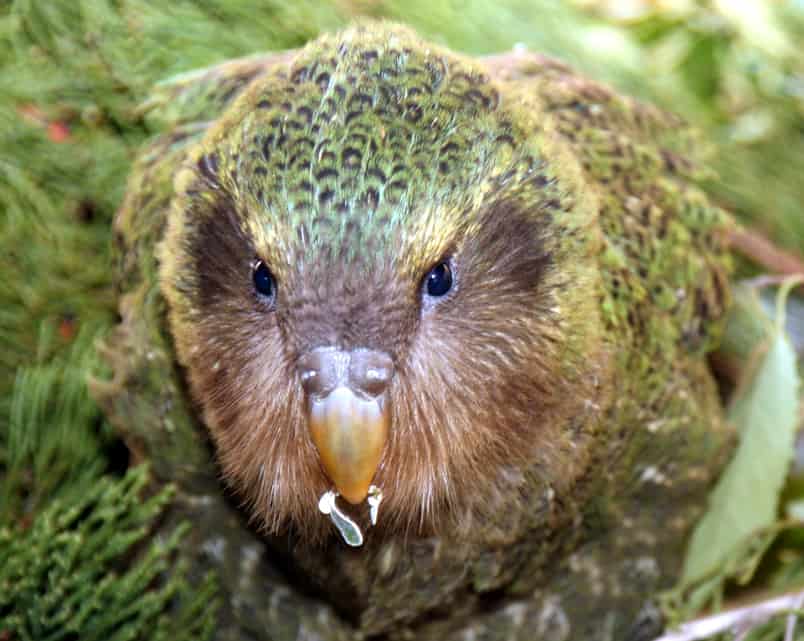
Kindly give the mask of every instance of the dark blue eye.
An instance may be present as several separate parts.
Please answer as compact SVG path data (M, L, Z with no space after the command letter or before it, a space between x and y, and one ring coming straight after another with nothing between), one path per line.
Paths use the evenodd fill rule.
M259 261L254 268L253 275L253 281L256 292L266 298L273 298L275 291L275 283L273 275L263 261Z
M432 297L441 297L447 294L450 290L453 284L453 277L451 268L447 262L441 262L430 271L426 278L426 293Z

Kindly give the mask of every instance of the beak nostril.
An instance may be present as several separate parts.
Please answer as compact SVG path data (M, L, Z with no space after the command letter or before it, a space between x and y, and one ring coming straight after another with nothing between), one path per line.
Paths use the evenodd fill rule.
M394 374L393 360L387 354L378 351L363 349L344 351L329 347L321 347L307 353L298 360L298 368L301 385L309 396L323 398L339 386L346 386L363 396L374 398L384 393Z
M387 354L375 351L361 350L353 353L350 364L349 375L350 386L371 397L376 397L384 393L393 376L393 362Z
M305 354L299 359L297 365L301 384L306 393L311 396L322 397L330 393L338 384L343 366L344 359L349 357L332 348L319 348Z

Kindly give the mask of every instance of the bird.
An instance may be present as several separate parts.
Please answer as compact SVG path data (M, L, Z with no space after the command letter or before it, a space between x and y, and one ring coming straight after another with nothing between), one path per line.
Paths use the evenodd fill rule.
M225 599L219 638L272 638L369 639L650 639L663 625L654 595L678 578L684 544L735 441L706 357L716 346L729 302L728 216L708 198L702 184L709 175L702 140L679 117L584 77L560 61L522 50L475 58L430 43L402 24L364 20L291 51L249 56L169 79L156 87L140 114L157 135L138 153L114 227L121 322L101 350L114 375L92 385L93 394L138 461L149 460L158 479L178 485L203 564L218 567Z

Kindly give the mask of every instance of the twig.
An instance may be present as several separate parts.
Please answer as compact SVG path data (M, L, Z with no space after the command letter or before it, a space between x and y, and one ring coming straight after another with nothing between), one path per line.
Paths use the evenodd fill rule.
M754 229L738 228L729 232L728 243L734 250L739 252L771 273L785 275L804 274L804 259L791 252L781 249Z
M790 612L788 619L785 640L792 639L792 633L795 626L796 613L804 601L804 591L802 591L759 602L740 608L733 609L710 616L699 618L681 625L676 629L668 632L654 641L698 641L723 632L745 631L766 622L774 616L786 612Z

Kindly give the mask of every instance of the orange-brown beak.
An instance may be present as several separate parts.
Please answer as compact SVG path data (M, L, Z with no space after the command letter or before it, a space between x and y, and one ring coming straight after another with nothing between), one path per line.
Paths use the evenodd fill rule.
M339 494L352 504L361 503L367 496L382 456L391 423L386 391L393 374L393 363L385 353L367 350L340 351L333 348L319 348L302 357L299 362L301 378L308 398L308 417L311 436L318 450L323 467Z
M338 387L322 400L311 400L309 417L311 434L320 456L324 468L340 495L353 504L358 504L365 500L380 461L388 435L389 417L382 398L360 399L349 387Z

